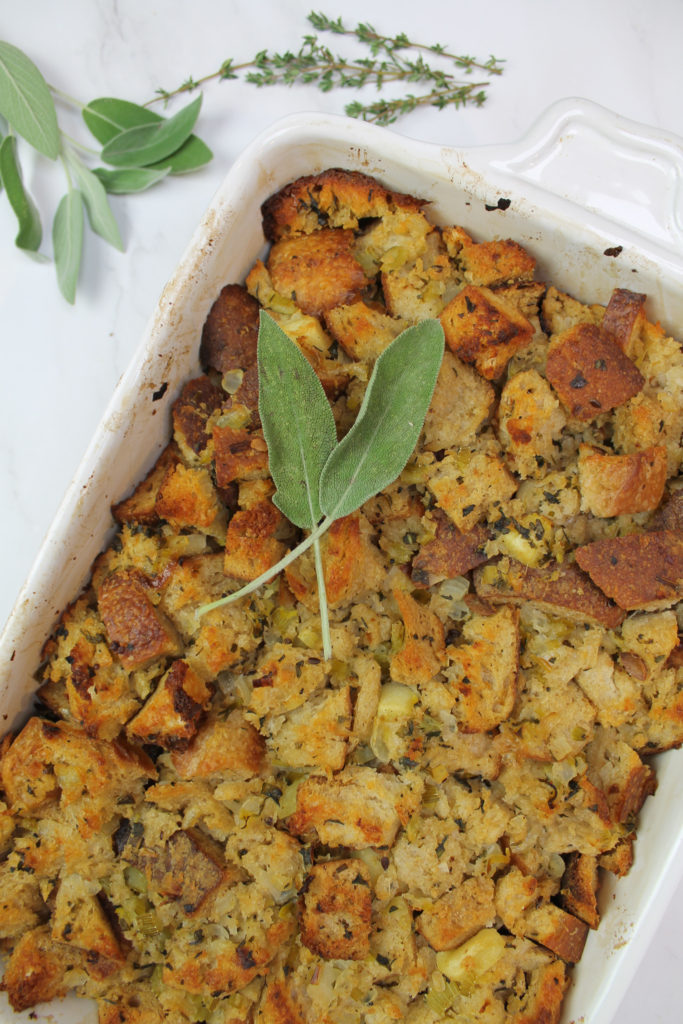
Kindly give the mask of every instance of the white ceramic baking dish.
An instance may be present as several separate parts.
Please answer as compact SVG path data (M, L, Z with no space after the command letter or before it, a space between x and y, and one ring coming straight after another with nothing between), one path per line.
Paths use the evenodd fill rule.
M123 497L154 461L169 433L169 410L182 382L197 372L201 325L222 284L241 280L264 246L260 216L260 202L289 180L333 166L360 170L379 177L387 186L429 199L438 222L461 224L477 238L513 237L538 258L539 274L586 301L606 302L615 285L648 293L648 314L680 338L683 326L683 141L625 120L585 100L565 100L549 109L522 140L510 146L458 149L418 143L387 130L343 118L311 114L285 118L255 140L230 170L159 302L134 361L123 378L66 495L0 641L0 708L2 732L19 724L30 708L40 649L60 610L76 595L86 579L91 562L105 544L111 531L110 503ZM601 897L604 916L598 931L591 934L565 1005L563 1022L609 1023L683 870L683 751L672 751L658 758L659 790L644 808L634 868L626 879L606 884ZM88 1004L70 999L58 1006L38 1007L30 1018L75 1024L95 1019ZM7 1024L17 1016L0 1004L0 1022Z

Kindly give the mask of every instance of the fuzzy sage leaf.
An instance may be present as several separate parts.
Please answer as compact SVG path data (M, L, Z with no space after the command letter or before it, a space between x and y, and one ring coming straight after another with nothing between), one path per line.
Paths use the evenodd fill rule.
M16 133L20 135L39 152L51 159L56 159L60 150L60 135L54 102L48 86L39 70L23 51L5 41L0 41L0 112Z
M83 197L91 229L98 234L119 251L123 251L124 247L116 220L109 203L104 185L94 173L71 151L67 151L67 161L74 174Z
M311 365L299 349L269 315L261 311L258 340L259 410L269 455L269 470L277 489L273 498L274 502L287 518L298 527L312 529L320 519L319 482L323 468L337 442L336 428L332 411L321 384Z
M58 284L65 299L70 303L74 302L82 255L84 221L83 200L81 193L76 189L70 189L63 197L58 206L53 222L52 237Z
M357 418L352 428L337 446L326 463L320 479L320 504L324 515L340 518L349 514L396 479L406 464L418 440L432 396L444 351L444 332L438 320L426 320L403 331L378 357Z
M0 177L11 206L17 219L18 231L15 240L16 247L33 253L39 249L42 238L42 228L39 212L33 200L24 186L16 151L16 138L8 134L0 145Z
M173 117L149 124L141 124L123 131L116 135L103 146L102 155L104 161L114 166L143 166L155 165L168 158L188 140L198 117L202 100L201 95L176 113Z

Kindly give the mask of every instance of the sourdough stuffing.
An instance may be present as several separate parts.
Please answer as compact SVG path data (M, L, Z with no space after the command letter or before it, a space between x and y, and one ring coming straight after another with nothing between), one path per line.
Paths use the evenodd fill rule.
M512 240L475 240L460 226L437 227L424 203L358 173L334 170L291 183L263 204L268 253L240 284L226 283L209 314L200 340L203 373L186 384L173 405L172 438L148 476L113 508L117 537L93 564L91 583L64 612L44 650L35 715L0 747L0 941L7 955L2 987L17 1012L72 991L97 999L100 1024L362 1024L459 1022L554 1024L589 930L599 926L599 884L605 871L623 876L632 864L638 811L657 785L650 756L683 743L683 685L679 625L683 556L681 466L683 363L682 346L646 317L646 296L616 288L606 306L585 304L537 277L533 257ZM256 338L262 308L293 338L314 367L331 403L341 437L356 416L375 358L403 328L428 316L441 319L447 350L421 440L400 478L359 510L334 524L322 541L334 657L323 661L313 559L306 554L258 592L199 616L197 608L237 589L280 559L300 538L275 505L257 403Z

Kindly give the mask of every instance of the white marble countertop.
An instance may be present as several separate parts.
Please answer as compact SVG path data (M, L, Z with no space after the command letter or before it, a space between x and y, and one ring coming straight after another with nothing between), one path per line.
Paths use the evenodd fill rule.
M0 195L0 320L4 370L0 411L0 554L0 623L7 617L67 486L119 378L135 350L159 296L226 171L247 143L278 117L311 109L342 114L349 94L321 93L313 86L259 90L242 82L208 83L197 131L214 150L214 161L198 173L171 179L146 194L112 200L127 251L119 253L88 233L76 304L70 307L58 292L52 264L38 264L13 248L15 225L4 197ZM423 0L402 10L385 0L350 0L323 8L330 17L342 14L347 25L369 20L379 31L404 32L421 41L447 43L455 52L506 59L505 74L492 80L486 104L478 109L415 111L390 129L426 141L468 146L517 140L552 101L573 95L591 99L627 117L683 136L683 62L679 53L683 31L683 2L675 0L581 0L489 0L480 6L468 0ZM307 0L158 0L142 3L137 0L33 0L5 11L3 38L28 52L52 85L83 101L107 94L145 103L161 87L168 89L216 70L226 58L246 59L262 48L295 49L309 28ZM620 1024L679 1020L683 887L678 891L625 998L618 1017ZM28 158L25 180L49 222L64 184L59 170ZM83 141L89 136L66 118ZM48 226L43 251L51 252Z

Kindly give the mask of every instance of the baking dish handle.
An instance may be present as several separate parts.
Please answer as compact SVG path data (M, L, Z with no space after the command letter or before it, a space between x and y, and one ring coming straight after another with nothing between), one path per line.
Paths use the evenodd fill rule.
M492 162L503 175L528 184L590 211L606 220L645 236L657 245L680 255L683 248L683 138L628 120L599 105L585 99L565 99L550 106L519 142L502 150Z

